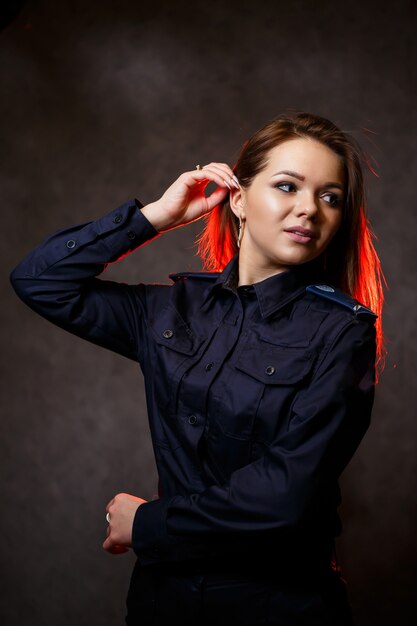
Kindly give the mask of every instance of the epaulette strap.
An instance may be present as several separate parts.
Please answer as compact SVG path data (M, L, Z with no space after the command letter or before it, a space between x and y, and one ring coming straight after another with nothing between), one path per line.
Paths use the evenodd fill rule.
M364 315L370 315L376 318L378 317L372 310L366 307L350 296L339 289L326 284L317 284L313 285L308 285L305 290L316 295L335 302L349 309L355 316Z
M175 282L176 282L182 279L196 278L201 279L217 279L219 275L219 272L181 272L177 273L173 273L169 274L169 278Z

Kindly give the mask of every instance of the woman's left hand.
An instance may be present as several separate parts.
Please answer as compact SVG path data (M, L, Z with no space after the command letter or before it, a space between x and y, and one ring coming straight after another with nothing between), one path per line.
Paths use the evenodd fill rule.
M106 510L109 516L109 524L107 530L107 537L103 544L103 548L110 553L115 554L120 554L128 551L132 546L132 530L134 517L137 510L147 500L124 493L118 493L107 505Z

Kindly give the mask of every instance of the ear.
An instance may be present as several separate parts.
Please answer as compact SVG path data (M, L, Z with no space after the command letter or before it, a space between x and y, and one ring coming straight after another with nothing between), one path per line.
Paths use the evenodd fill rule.
M229 201L230 207L233 212L238 218L245 219L245 213L244 209L246 201L246 194L244 190L240 188L238 189L232 187L232 188L229 194Z

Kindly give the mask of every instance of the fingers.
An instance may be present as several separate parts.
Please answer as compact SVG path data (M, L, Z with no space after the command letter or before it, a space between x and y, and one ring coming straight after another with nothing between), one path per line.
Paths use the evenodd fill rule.
M228 179L228 177L223 174L223 176L219 174L219 172L211 168L204 166L204 168L200 170L197 170L184 173L185 178L191 177L191 186L195 184L196 181L202 183L206 183L202 186L205 188L210 182L215 182L218 186L222 187L226 187L231 191L231 185Z
M224 182L229 189L233 187L239 190L239 182L230 166L226 163L208 163L210 164L204 165L202 169L196 171L204 172L208 172L213 173L216 177L220 177Z
M201 169L190 172L194 181L196 180L202 182L207 180L215 182L221 187L227 186L230 191L233 187L239 190L240 186L238 180L229 166L224 163L211 163L206 165Z
M132 544L132 530L134 518L137 508L147 501L143 499L126 493L119 493L111 500L107 504L106 510L109 515L108 524L106 531L106 538L103 544L103 548L107 551L113 554L119 554L128 551Z
M129 551L129 548L117 542L118 539L117 536L115 537L116 532L112 532L111 523L111 517L110 521L107 527L106 532L106 538L102 545L103 549L112 554L119 554L124 553Z
M112 554L120 554L125 553L129 551L129 548L123 545L115 543L112 539L108 536L102 545L103 549Z
M122 547L117 545L111 535L112 533L112 522L111 513L114 508L115 498L112 498L108 503L105 510L110 515L108 523L106 530L106 538L102 545L105 550L112 554L117 554L121 552L120 549ZM127 548L121 551L127 551Z
M229 192L223 187L219 187L206 198L207 206L207 212L211 211L215 207L221 202L223 201Z
M224 163L217 163L213 162L203 167L204 169L208 168L217 170L220 174L222 176L226 175L226 179L229 183L239 189L239 182L236 176L233 171L228 164Z

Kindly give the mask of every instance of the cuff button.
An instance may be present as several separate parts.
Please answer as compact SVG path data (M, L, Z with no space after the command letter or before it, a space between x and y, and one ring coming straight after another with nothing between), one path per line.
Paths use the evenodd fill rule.
M66 246L70 249L74 248L76 244L75 240L71 239L66 242Z
M121 214L115 214L117 215L113 218L113 222L117 224L121 222L122 220L123 219Z
M137 234L133 231L128 231L127 235L130 240L131 240L135 239L136 235Z

